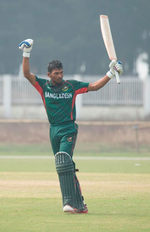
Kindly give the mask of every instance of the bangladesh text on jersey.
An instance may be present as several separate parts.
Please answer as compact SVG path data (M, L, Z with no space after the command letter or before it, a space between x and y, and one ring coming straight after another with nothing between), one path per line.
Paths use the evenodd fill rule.
M37 77L36 78L36 82L34 86L40 94L42 98L47 114L50 124L57 125L62 124L68 122L72 122L76 120L76 108L75 103L76 97L78 94L82 94L87 92L87 88L89 84L89 83L79 81L75 80L63 80L62 84L57 85L53 85L51 81Z

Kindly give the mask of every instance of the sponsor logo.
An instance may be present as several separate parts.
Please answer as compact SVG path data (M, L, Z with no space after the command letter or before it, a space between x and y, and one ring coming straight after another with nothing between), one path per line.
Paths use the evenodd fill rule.
M68 89L67 85L66 87L65 85L62 89L63 92L66 92Z
M68 137L67 140L68 142L72 142L72 137Z

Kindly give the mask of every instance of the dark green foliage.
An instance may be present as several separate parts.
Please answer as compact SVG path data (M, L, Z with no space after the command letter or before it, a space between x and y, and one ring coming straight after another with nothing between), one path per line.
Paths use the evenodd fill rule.
M149 13L150 1L146 0L128 0L124 1L120 0L70 0L25 0L0 0L0 27L1 31L0 36L0 74L6 73L17 74L21 60L21 54L17 47L19 42L27 38L33 38L35 41L32 54L32 59L31 64L33 72L45 74L47 71L47 66L48 62L54 59L60 59L64 64L64 68L65 74L81 73L80 68L82 64L86 64L86 69L85 74L102 74L106 72L109 62L108 57L103 42L100 30L99 21L99 14L107 14L109 15L115 46L119 59L123 61L125 65L125 74L132 74L135 59L139 53L145 51L150 52L149 45L149 39L150 35L149 28Z

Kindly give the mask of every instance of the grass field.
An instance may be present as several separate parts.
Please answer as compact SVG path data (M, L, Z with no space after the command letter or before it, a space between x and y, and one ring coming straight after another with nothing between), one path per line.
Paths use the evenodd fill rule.
M102 156L123 156L127 157L127 156L138 157L147 156L145 157L150 157L150 147L147 147L147 149L140 148L139 152L137 152L135 148L115 147L110 146L105 147L101 144L97 143L89 143L91 142L80 144L78 142L75 151L75 156ZM53 155L52 152L51 147L49 143L47 144L48 143L44 144L0 144L0 155L25 155L29 156L38 155Z
M59 185L52 154L50 155L50 159L42 157L50 154L45 149L43 155L43 149L38 146L23 146L18 147L0 146L0 232L76 232L138 232L150 232L150 154L124 153L101 154L102 157L108 157L111 159L91 159L91 157L98 157L98 153L88 154L89 158L81 159L75 159L77 166L81 170L78 174L84 196L89 209L89 214L85 215L70 215L62 213L62 206ZM114 158L116 157L124 157L124 160ZM84 153L76 155L84 157ZM143 161L143 156L149 158ZM132 157L135 159L130 159Z

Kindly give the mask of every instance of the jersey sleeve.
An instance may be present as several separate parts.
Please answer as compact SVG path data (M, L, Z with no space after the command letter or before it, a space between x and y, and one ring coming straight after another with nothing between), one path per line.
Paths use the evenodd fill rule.
M36 76L36 83L39 84L42 89L43 89L43 87L47 81L46 79L43 79Z
M45 84L46 84L47 80L40 78L36 76L36 82L34 86L41 96L44 104L45 106L45 101L43 89Z
M36 82L34 86L39 93L40 93L40 95L43 90L45 83L46 85L47 80L40 78L36 76L35 75L36 79Z
M88 92L87 87L88 89L89 83L87 82L83 82L75 80L72 80L71 83L73 86L73 88L77 94L80 94Z

